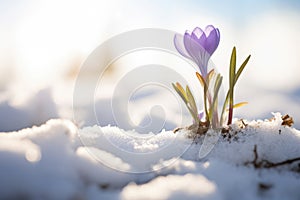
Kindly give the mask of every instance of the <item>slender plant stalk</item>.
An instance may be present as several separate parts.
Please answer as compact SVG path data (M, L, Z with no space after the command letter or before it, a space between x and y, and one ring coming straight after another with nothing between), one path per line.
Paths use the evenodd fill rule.
M229 98L229 91L228 89L226 96L222 109L221 115L220 119L221 117L220 122L221 126L222 125L225 117L224 115L225 115L226 108L228 104Z
M207 103L207 96L208 86L205 82L204 87L204 105L206 117L206 120L209 124L209 115Z
M209 115L207 103L207 93L208 87L206 82L204 78L197 72L196 71L196 75L200 83L203 87L204 92L203 96L204 102L204 109L206 117L206 122L210 123L209 122Z
M204 99L204 106L206 117L206 122L211 125L213 126L213 128L217 127L219 123L217 105L218 99L218 95L220 87L222 83L222 76L219 74L217 75L215 80L214 82L214 86L213 97L211 94L209 90L208 89L209 85L212 80L213 76L215 75L214 70L211 70L206 77L207 78L203 78L203 76L197 72L196 73L200 83L204 89L203 97Z
M216 80L215 79L214 91L214 95L212 103L210 109L210 121L212 122L212 126L213 128L217 128L219 122L218 119L218 111L217 107L218 103L218 96L219 90L221 86L223 77L219 74L218 73Z
M234 98L233 100L234 92L234 82L235 78L236 64L236 48L234 47L232 51L232 53L230 61L229 78L229 109L228 120L227 125L230 125L232 122L233 112L233 108Z

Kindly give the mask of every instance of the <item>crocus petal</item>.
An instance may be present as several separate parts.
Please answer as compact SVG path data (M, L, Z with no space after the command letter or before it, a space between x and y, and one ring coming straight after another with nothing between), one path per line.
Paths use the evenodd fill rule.
M184 42L184 46L186 50L192 59L195 60L196 58L196 54L198 50L196 45L196 41L193 40L191 35L187 30L184 35L183 42Z
M192 59L186 50L185 47L183 43L182 36L179 34L175 34L174 41L174 43L175 47L180 54L185 57L189 59Z
M204 49L204 48L193 39L191 34L188 32L186 32L184 36L184 45L186 50L191 57L192 59L198 66L202 75L205 76L206 76L207 71L206 66L207 65L203 65L203 62L201 54L206 51Z
M194 38L197 42L199 44L204 48L205 46L206 36L202 29L198 27L197 27L193 30L192 34L193 40Z
M196 27L191 34L191 44L194 44L194 50L195 48L193 59L194 57L194 61L198 66L203 77L206 77L207 73L207 66L210 56L206 51L205 47L206 37L204 33L201 28ZM193 45L190 46L193 47Z
M209 34L207 36L205 47L206 51L211 55L212 55L218 46L219 44L220 38L220 34L218 29L213 28L213 26L208 26L205 31L205 32L209 32Z
M203 111L199 113L198 116L199 120L201 120L204 116L204 112Z
M210 25L206 26L206 27L204 31L204 32L207 37L210 33L210 32L216 29L213 25Z
M191 32L187 31L184 35L183 40L183 46L179 39L181 37L175 34L174 41L175 46L179 53L185 57L190 59L196 63L199 68L200 71L202 76L205 77L207 76L207 68L208 62L211 56L219 45L220 38L220 34L218 29L211 25L210 25L206 27L204 31L201 28L197 27Z
M197 36L197 38L200 38L203 34L204 33L202 29L198 27L195 27L197 28L193 28L195 29L191 32Z
M185 48L189 54L194 60L198 60L199 58L199 52L203 52L204 50L204 49L202 45L198 43L196 39L195 40L192 32L191 34L187 31L184 36L184 44Z

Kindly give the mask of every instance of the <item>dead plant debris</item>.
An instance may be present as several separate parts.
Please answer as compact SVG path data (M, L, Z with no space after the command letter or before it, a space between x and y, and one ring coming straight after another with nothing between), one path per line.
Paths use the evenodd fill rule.
M291 117L287 114L281 117L283 121L281 125L286 126L287 126L291 127L294 123L293 118Z

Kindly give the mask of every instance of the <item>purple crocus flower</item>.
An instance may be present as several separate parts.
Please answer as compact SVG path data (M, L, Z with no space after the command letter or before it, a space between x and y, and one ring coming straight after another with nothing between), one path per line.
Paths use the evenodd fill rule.
M188 30L185 33L183 39L183 45L180 35L175 35L174 40L174 44L178 52L185 57L195 62L199 68L200 72L203 77L206 77L207 73L207 68L208 62L211 56L219 45L220 38L220 34L218 29L211 25L208 25L203 32L202 28L196 27L191 34Z

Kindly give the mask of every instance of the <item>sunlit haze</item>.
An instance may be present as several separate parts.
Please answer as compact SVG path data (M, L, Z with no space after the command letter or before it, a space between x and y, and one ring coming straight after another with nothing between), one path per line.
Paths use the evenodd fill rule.
M300 128L300 81L299 77L300 27L300 4L295 1L246 1L242 3L234 0L222 3L201 1L132 1L128 4L124 1L41 1L28 0L24 1L1 1L0 6L0 100L0 113L4 116L8 111L4 105L10 105L12 110L16 109L21 112L23 107L34 107L33 102L37 93L42 90L42 97L35 100L47 107L49 101L54 109L51 116L43 115L45 120L49 117L57 117L72 118L72 96L74 84L81 65L91 52L104 41L118 34L138 28L160 28L182 33L197 26L204 27L208 24L212 24L220 29L221 37L220 45L212 57L212 61L219 71L227 77L230 53L233 46L237 46L238 60L239 65L250 53L252 57L239 82L236 90L236 101L248 101L248 105L237 110L234 116L251 119L271 117L271 112L278 111L289 114L295 118L296 127ZM24 113L31 112L35 115L34 109L25 109ZM142 55L136 62L143 61ZM228 81L225 77L224 83L226 87ZM108 97L103 94L99 99ZM34 120L27 123L36 124Z

